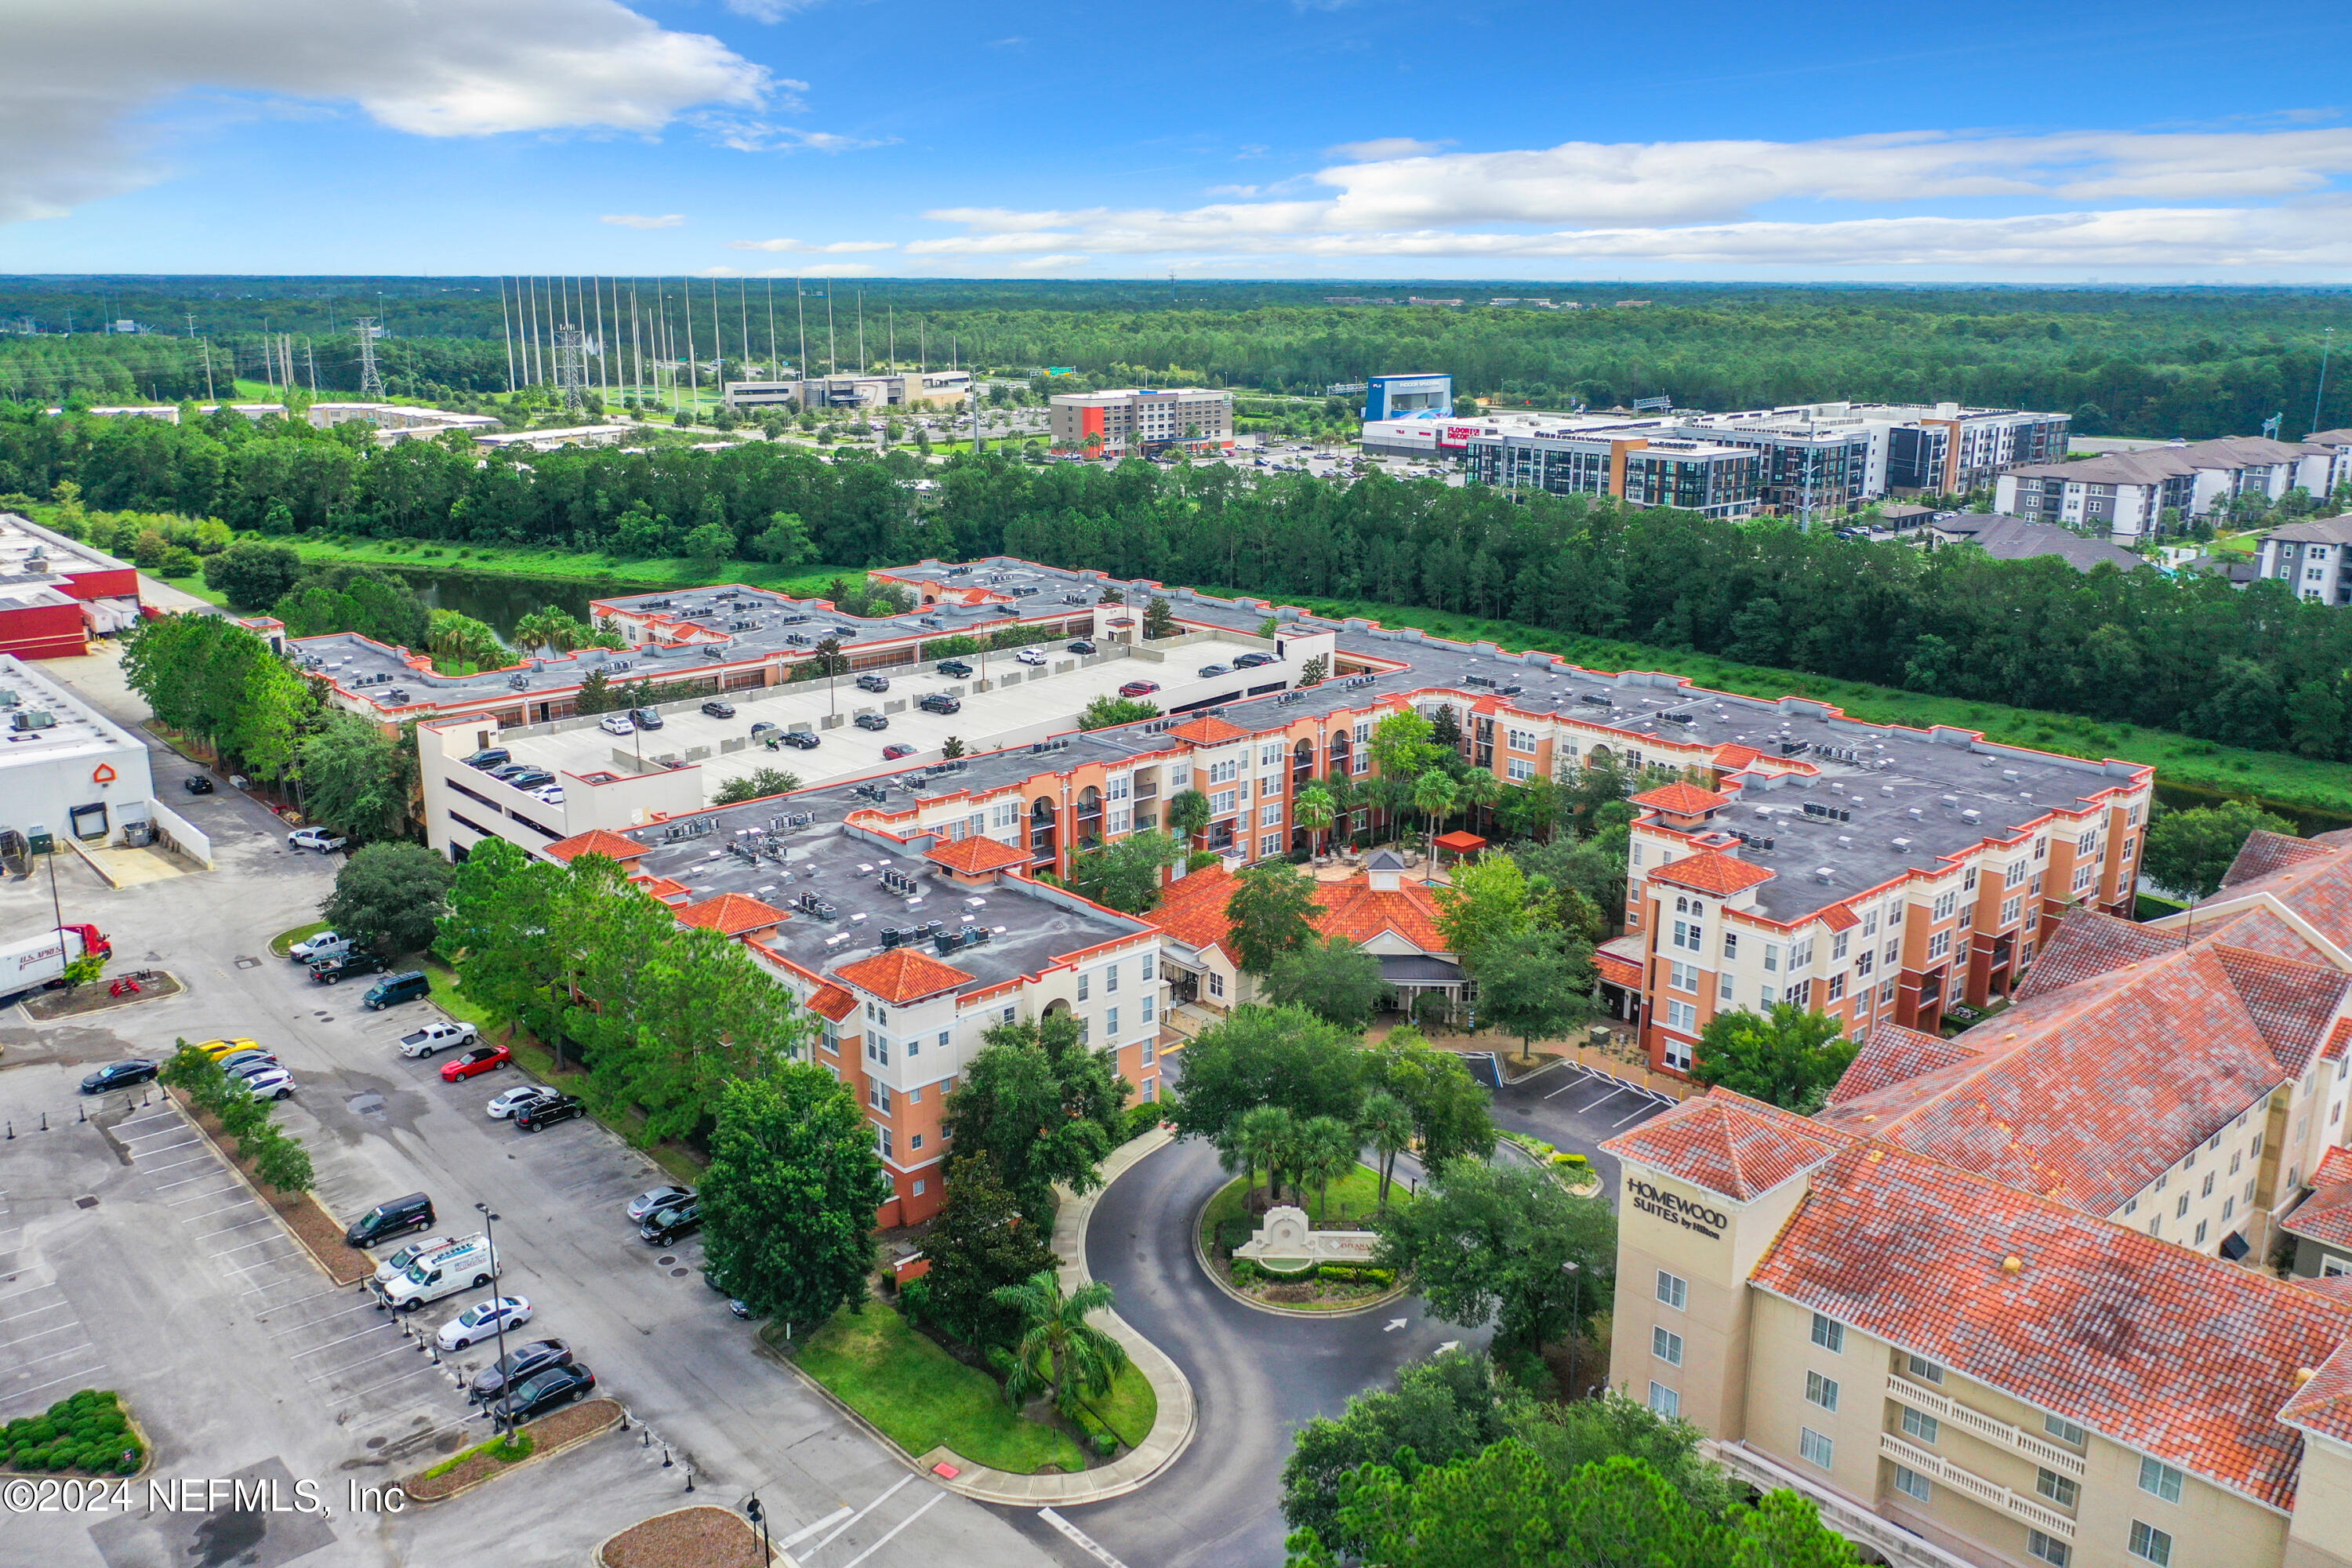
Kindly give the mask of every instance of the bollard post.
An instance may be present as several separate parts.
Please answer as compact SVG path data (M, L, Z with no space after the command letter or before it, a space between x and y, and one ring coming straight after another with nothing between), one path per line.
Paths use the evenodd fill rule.
M87 1123L88 1120L87 1110L87 1100L79 1102L79 1121L83 1123Z
M41 1114L39 1131L45 1131L48 1130L48 1123L46 1110Z
M649 1428L646 1428L641 1424L640 1427L641 1440L641 1449L650 1448L650 1435Z
M621 1413L620 1430L625 1431L630 1429L630 1420L625 1406L622 1406Z
M673 1468L673 1462L670 1452L666 1443L664 1448L664 1458L661 1468Z
M689 1466L687 1471L687 1477L685 1491L690 1494L695 1491L693 1473Z

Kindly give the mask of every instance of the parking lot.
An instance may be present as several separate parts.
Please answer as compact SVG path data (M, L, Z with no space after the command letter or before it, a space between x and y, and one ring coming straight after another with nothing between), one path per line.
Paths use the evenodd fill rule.
M1212 638L1171 650L1164 660L1108 655L1082 660L1050 644L1047 666L1022 665L1012 651L967 656L974 680L940 676L931 661L887 672L888 690L877 694L858 688L853 676L728 696L736 716L723 721L700 712L698 701L664 706L662 729L615 735L593 723L550 733L501 738L517 762L534 763L562 776L611 768L618 756L650 763L665 757L694 763L701 769L706 800L730 781L765 767L787 769L811 785L884 766L883 749L896 743L917 748L909 763L936 760L948 737L960 736L971 750L1021 742L1071 729L1088 703L1135 679L1159 682L1160 689L1145 699L1163 709L1281 681L1297 673L1294 666L1269 665L1248 679L1202 677L1197 671L1253 651L1255 644ZM821 740L814 751L746 743L752 723L808 728ZM959 698L962 710L952 716L927 712L917 705L933 692ZM855 715L870 710L887 720L887 731L871 731L855 727ZM992 683L988 691L971 689L981 678Z
M314 918L337 863L283 851L283 831L247 800L206 799L226 869L112 891L70 859L58 866L61 900L74 918L96 921L124 958L170 970L185 993L49 1026L0 1012L0 1419L37 1410L82 1386L119 1389L153 1445L155 1478L289 1477L330 1489L325 1516L159 1514L9 1520L5 1558L64 1568L280 1562L577 1563L605 1534L678 1503L689 1471L708 1500L732 1506L757 1489L781 1539L824 1522L794 1552L813 1568L900 1568L950 1553L978 1568L1079 1561L1025 1542L993 1513L916 1478L777 1362L699 1278L700 1242L649 1248L622 1212L628 1195L668 1178L593 1121L526 1135L484 1114L488 1100L522 1080L514 1068L446 1085L434 1061L399 1058L396 1037L435 1015L428 1003L365 1014L353 986L318 987L267 949L273 933ZM562 1337L632 1415L632 1434L604 1437L515 1481L404 1515L350 1512L345 1483L384 1484L488 1434L457 1382L496 1352L489 1342L453 1356L422 1350L355 1288L335 1288L155 1089L84 1099L76 1085L93 1066L214 1037L252 1037L283 1058L299 1085L278 1116L314 1157L319 1199L341 1220L411 1190L433 1194L444 1235L479 1229L478 1201L497 1210L503 1292L529 1297L537 1312L525 1335ZM44 876L0 883L0 931L37 928L52 918ZM484 1292L469 1289L416 1312L411 1325L434 1329Z

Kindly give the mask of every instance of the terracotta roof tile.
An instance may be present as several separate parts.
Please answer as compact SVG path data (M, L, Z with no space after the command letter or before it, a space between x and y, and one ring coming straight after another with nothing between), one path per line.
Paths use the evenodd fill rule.
M945 963L914 948L899 947L842 966L831 972L836 980L859 987L894 1005L903 1005L960 987L976 978L971 973Z
M1823 924L1833 933L1850 930L1861 923L1848 904L1840 903L1831 905L1822 910L1820 917Z
M688 896L691 890L687 885L668 877L640 874L630 879L632 883L639 887L650 896L666 903L674 903Z
M809 1009L821 1015L837 1024L845 1018L856 1006L856 999L849 991L839 985L828 984L821 987L811 995L807 1004Z
M2348 1341L2320 1363L2279 1413L2279 1419L2303 1430L2343 1441L2352 1441L2352 1341Z
M1705 851L1679 859L1649 874L1652 879L1696 889L1717 897L1729 897L1770 879L1776 874L1768 868L1716 851Z
M1737 743L1726 743L1716 748L1713 753L1713 762L1719 770L1735 771L1745 768L1761 758L1762 753L1755 748Z
M1025 867L1030 858L1023 849L983 836L974 835L957 841L935 844L926 854L927 858L954 870L971 875Z
M2321 1050L2348 989L2352 991L2352 978L2332 969L2216 943L2212 951L2237 990L2255 1025L2289 1076L2299 1078Z
M1601 979L1622 986L1639 988L1643 983L1646 957L1641 937L1622 936L1601 943L1595 948L1595 966Z
M1221 718L1206 717L1180 725L1169 731L1171 738L1199 744L1220 744L1244 738L1253 732Z
M2080 909L2067 915L2036 958L2029 973L2012 994L2016 1001L2033 998L2134 963L2182 949L2181 934L2124 921L2092 909Z
M2329 1150L2310 1177L2313 1194L2279 1222L2282 1228L2297 1237L2352 1250L2352 1151L2339 1146Z
M1832 1107L1972 1058L1977 1053L1973 1046L1884 1022L1870 1030L1862 1047L1827 1099Z
M2259 829L2250 834L2221 881L2222 889L2227 889L2313 860L2332 858L2329 848L2314 841Z
M676 918L681 924L714 930L731 937L774 925L784 918L782 911L748 895L729 892L676 910Z
M1751 1277L1752 1283L2124 1444L2283 1509L2292 1506L2300 1446L2278 1426L2299 1368L2319 1367L2352 1332L2352 1307L1872 1141L1845 1148L1812 1178L1811 1190Z
M2206 931L2195 931L2195 940L2213 942L2250 951L2264 952L2305 963L2325 963L2330 960L2298 930L2271 909L2258 905Z
M1705 1098L1690 1100L1601 1145L1620 1159L1642 1163L1724 1196L1745 1203L1830 1158L1846 1140L1843 1134L1828 1133L1801 1118L1717 1089Z
M551 858L567 864L581 854L597 853L625 864L647 853L647 847L618 834L600 828L557 840L545 847L545 853Z
M1230 960L1234 955L1228 943L1231 923L1226 912L1236 880L1220 866L1192 871L1167 887L1160 905L1141 916L1177 941L1196 949L1218 948Z
M2213 904L2266 898L2290 912L2338 948L2352 948L2352 857L2343 847L2258 833L2251 836L2231 875L2245 874L2203 903Z
M1449 953L1451 946L1437 924L1438 907L1430 892L1416 883L1403 882L1397 890L1374 890L1365 879L1319 883L1314 891L1322 911L1313 921L1325 939L1343 937L1360 945L1391 931L1423 953Z
M1701 816L1722 808L1731 804L1731 796L1706 790L1686 783L1677 781L1630 796L1630 804L1679 816Z
M2112 1214L2196 1145L2221 1130L2288 1077L2218 955L2202 946L2120 969L2012 1006L1957 1037L1977 1055L1827 1107L1819 1119L2097 1215Z
M2323 1060L2338 1061L2345 1058L2348 1049L2352 1049L2352 1017L2336 1021L2320 1054Z

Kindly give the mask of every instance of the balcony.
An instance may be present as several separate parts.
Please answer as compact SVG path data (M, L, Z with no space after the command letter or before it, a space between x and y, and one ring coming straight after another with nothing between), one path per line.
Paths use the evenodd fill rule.
M1930 1388L1900 1376L1889 1376L1889 1396L1994 1445L2007 1448L2060 1474L2078 1479L2085 1474L2084 1458L2073 1450L2034 1436Z
M2067 1515L1953 1463L1930 1451L1914 1446L1894 1432L1881 1433L1881 1455L1922 1476L1927 1476L2062 1541L2073 1541L2076 1529L2075 1520Z

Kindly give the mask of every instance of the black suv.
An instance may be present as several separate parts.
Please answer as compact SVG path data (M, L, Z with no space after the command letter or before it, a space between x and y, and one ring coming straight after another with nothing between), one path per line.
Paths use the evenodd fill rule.
M782 744L794 749L808 750L817 749L821 743L820 738L814 732L802 731L787 731L782 732Z
M550 1368L518 1383L509 1399L498 1401L499 1407L511 1419L526 1419L590 1394L595 1386L595 1376L586 1366L574 1363Z
M700 711L705 715L719 719L730 719L735 717L736 710L732 704L719 700L709 700L700 704Z
M133 1058L104 1066L85 1077L80 1085L80 1092L87 1094L101 1094L110 1090L152 1080L158 1076L158 1066L153 1060Z
M888 727L888 720L883 715L867 713L856 716L854 722L856 727L871 731L886 731Z
M640 1237L650 1245L668 1246L677 1239L699 1230L702 1223L701 1204L699 1197L654 1212L640 1226Z
M1097 652L1096 645L1091 641L1084 639L1071 641L1065 651L1084 656L1090 656Z
M563 1340L549 1339L524 1343L475 1374L468 1386L468 1399L478 1401L495 1400L510 1377L520 1383L554 1367L571 1365L573 1352Z
M1235 669L1258 668L1276 661L1273 656L1265 653L1252 652L1236 658L1233 662Z
M540 1100L515 1111L510 1119L514 1126L525 1131L535 1132L554 1124L585 1115L584 1102L577 1097L565 1094L558 1094L550 1099Z
M938 674L954 679L968 679L973 674L972 667L960 659L951 658L940 661L934 667Z
M464 765L480 770L488 770L504 765L511 762L511 754L509 749L500 747L479 750L463 759Z
M920 699L918 706L926 711L943 715L960 712L961 704L959 699L944 693L931 693Z
M314 982L331 984L345 977L380 973L386 969L386 961L371 952L353 948L341 953L327 955L310 961L307 966Z

